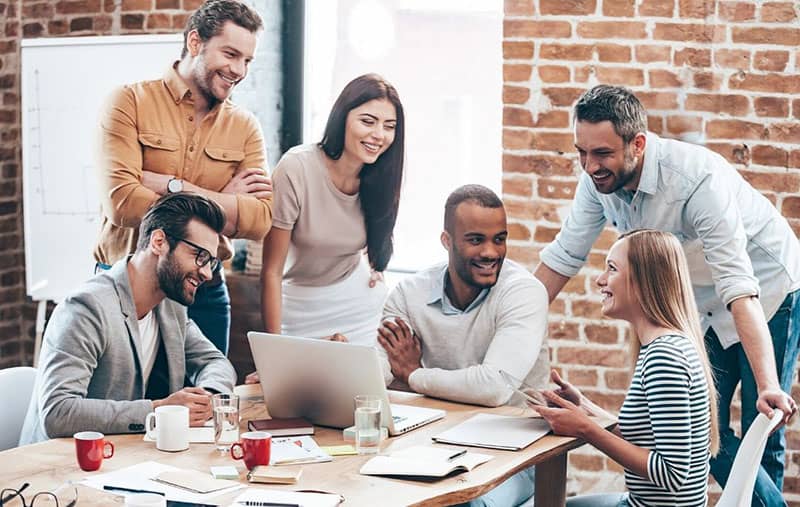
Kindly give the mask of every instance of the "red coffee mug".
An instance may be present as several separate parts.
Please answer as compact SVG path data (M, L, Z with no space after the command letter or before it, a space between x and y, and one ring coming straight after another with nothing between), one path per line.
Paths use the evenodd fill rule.
M74 434L77 461L81 469L85 471L95 471L99 469L104 458L111 458L114 453L114 445L110 442L105 441L102 433L90 431L85 431Z
M247 432L242 434L240 442L233 443L229 452L234 460L239 460L243 459L248 471L260 465L269 465L271 450L271 434L266 432ZM237 456L236 449L242 454Z

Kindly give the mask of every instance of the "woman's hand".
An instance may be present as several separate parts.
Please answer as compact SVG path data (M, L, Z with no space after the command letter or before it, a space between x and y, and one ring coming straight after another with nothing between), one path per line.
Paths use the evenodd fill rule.
M575 387L562 379L556 370L551 370L551 381L558 385L559 389L553 390L557 395L569 401L577 406L581 406L582 393Z
M581 408L553 391L542 391L542 394L552 406L545 407L539 406L532 406L550 425L554 433L558 435L582 438L588 433L588 429L596 425Z
M260 378L258 373L257 371L249 374L245 377L245 384L255 384L260 383Z
M324 338L325 339L329 341L340 342L347 343L348 341L347 337L344 335L340 333L335 333L331 335Z

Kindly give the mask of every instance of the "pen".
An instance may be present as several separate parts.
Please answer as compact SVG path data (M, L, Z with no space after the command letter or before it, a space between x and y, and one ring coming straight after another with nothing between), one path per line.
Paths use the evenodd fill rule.
M451 461L455 459L465 455L467 453L467 449L463 449L459 451L452 455L447 458L447 461Z
M120 491L132 493L146 493L157 494L163 496L167 496L164 492L136 489L129 488L118 486L104 485L103 488L105 490L116 491Z
M273 502L267 501L238 501L237 503L244 505L248 507L303 507L299 504L291 503Z

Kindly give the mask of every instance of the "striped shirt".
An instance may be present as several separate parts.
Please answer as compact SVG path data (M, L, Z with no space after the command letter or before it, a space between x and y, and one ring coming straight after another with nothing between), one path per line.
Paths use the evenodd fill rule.
M630 506L705 506L707 502L707 483L709 471L710 421L710 409L708 401L708 388L700 360L692 343L686 336L665 335L642 347L639 354L630 387L619 414L619 429L624 439L638 446L651 450L648 457L648 477L641 477L629 471L625 471L626 484L630 493L629 502Z

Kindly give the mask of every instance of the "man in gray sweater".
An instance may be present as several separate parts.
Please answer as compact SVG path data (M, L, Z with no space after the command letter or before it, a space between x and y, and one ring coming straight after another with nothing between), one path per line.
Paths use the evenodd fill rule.
M32 399L20 439L21 445L90 430L111 434L143 431L145 416L160 405L183 405L189 408L191 425L202 425L211 415L210 396L212 392L231 392L236 379L234 368L187 316L186 305L192 303L198 286L208 280L219 261L209 252L217 252L219 236L225 223L224 212L217 204L198 194L175 193L159 199L141 220L137 249L133 255L119 261L109 270L95 276L57 306L47 326ZM186 378L195 387L183 387Z
M398 382L419 393L464 403L495 406L518 401L499 374L501 369L537 388L545 388L549 374L548 352L544 342L547 328L548 298L544 286L526 269L511 261L505 261L507 232L506 216L502 201L490 189L477 185L466 185L455 190L447 199L441 241L449 254L448 263L434 266L402 280L388 297L378 337L380 354L386 383ZM517 474L470 505L519 505L533 494L533 468Z

